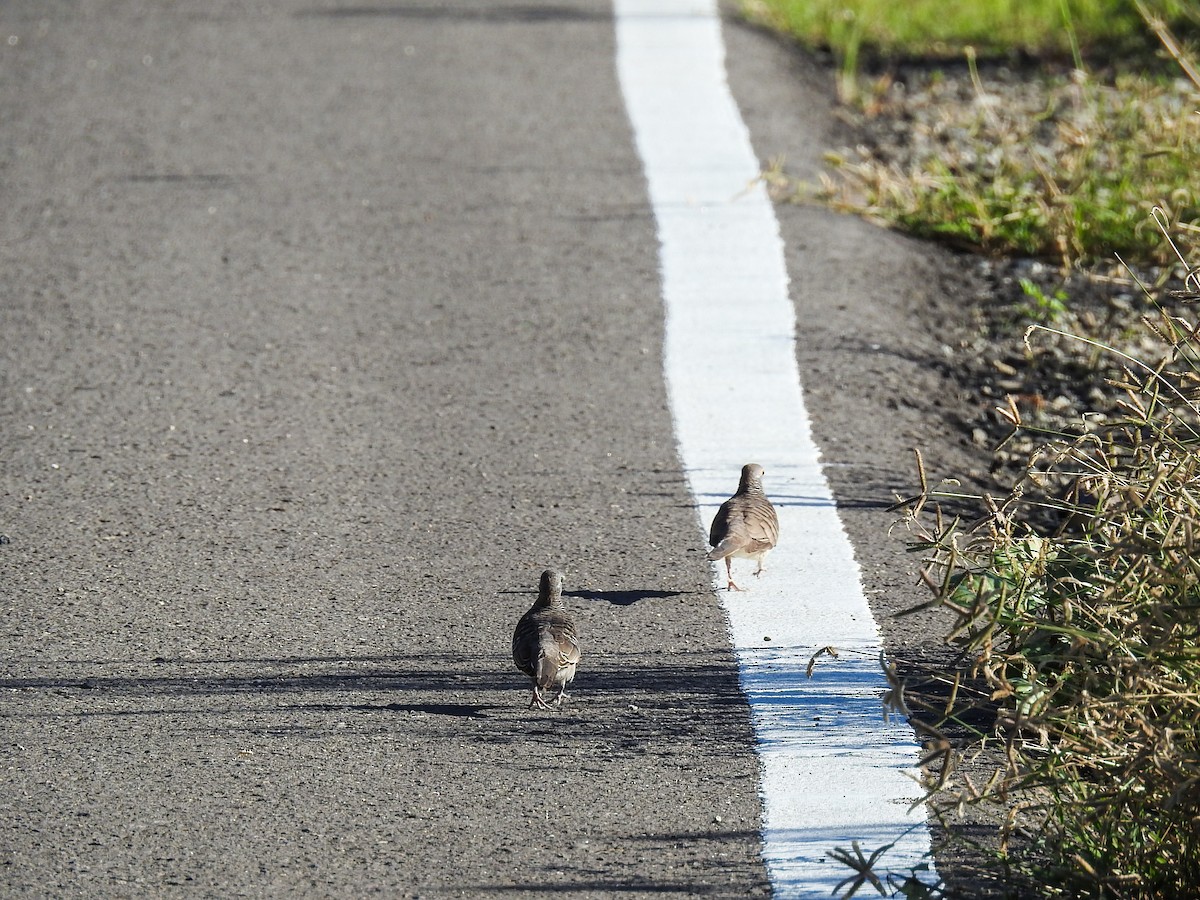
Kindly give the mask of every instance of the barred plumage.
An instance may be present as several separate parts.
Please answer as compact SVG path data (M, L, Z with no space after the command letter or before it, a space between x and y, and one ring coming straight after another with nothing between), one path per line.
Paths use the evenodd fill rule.
M763 560L768 552L776 546L779 530L778 518L775 509L763 491L761 478L765 473L761 466L751 463L743 467L737 492L720 507L711 525L708 541L713 548L707 555L708 560L725 560L729 590L743 590L732 580L731 563L733 558L747 558L757 560L758 566L754 573L757 577L763 570Z
M513 635L512 646L513 659L518 669L533 679L533 690L530 707L551 708L543 692L558 691L551 700L558 706L566 696L566 687L573 680L581 654L578 627L566 612L562 597L563 578L560 572L547 569L541 575L537 600L518 622Z

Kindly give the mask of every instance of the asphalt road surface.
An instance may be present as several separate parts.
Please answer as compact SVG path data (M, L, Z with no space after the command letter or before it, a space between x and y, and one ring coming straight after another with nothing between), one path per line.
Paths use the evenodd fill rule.
M0 9L0 529L10 540L0 547L0 894L7 896L744 896L769 893L758 845L757 761L703 542L676 455L663 383L655 230L614 71L613 12L602 0L549 3L293 0L187 3L9 0ZM881 506L906 482L904 447L925 436L926 409L886 402L887 386L931 376L937 336L905 332L887 306L921 303L928 266L911 245L817 210L781 211L795 285L805 389L868 584L883 613L909 602L911 577L881 537ZM826 86L804 62L769 38L729 22L731 81L762 158L784 153L803 171L836 130ZM564 570L568 603L582 625L585 652L570 701L556 712L527 711L528 683L511 664L508 640L547 565ZM920 619L886 628L893 647L921 644Z

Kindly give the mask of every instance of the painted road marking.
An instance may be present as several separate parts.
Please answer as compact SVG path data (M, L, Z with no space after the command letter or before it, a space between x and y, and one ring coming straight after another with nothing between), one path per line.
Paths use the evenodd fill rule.
M828 850L859 840L867 851L895 842L883 862L898 873L929 861L930 839L923 807L909 809L922 793L911 777L919 753L911 731L902 721L884 722L880 698L887 685L879 666L880 634L864 597L856 561L819 462L803 400L795 354L796 323L777 219L758 176L759 165L725 77L723 44L714 0L615 0L618 72L657 223L666 325L665 369L680 453L705 530L720 503L734 491L742 464L756 461L766 468L765 486L779 513L781 538L761 579L748 578L749 564L741 562L746 594L719 592L728 614L742 685L750 701L762 770L764 856L776 897L826 897L851 871L829 857ZM811 680L804 673L811 655L828 644L838 648L840 658L819 660ZM724 585L722 563L716 563L713 584Z

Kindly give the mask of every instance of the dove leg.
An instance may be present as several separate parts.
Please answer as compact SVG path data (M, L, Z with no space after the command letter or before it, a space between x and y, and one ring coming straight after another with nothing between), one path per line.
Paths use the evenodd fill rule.
M726 566L728 583L727 590L742 591L744 590L735 584L732 578L731 567L731 557L725 556L725 562Z

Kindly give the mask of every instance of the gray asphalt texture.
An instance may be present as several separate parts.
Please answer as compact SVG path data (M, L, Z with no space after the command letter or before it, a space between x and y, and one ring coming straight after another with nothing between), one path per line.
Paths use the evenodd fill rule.
M295 1L188 3L7 1L0 9L0 529L10 540L0 547L0 894L7 896L745 896L769 892L759 850L758 762L699 528L676 455L663 383L655 229L616 80L611 8L600 0L548 4ZM887 385L935 375L936 340L884 354L870 336L906 341L887 304L920 304L935 265L910 244L814 209L780 210L796 289L805 384L872 595L883 614L908 602L913 576L884 536L890 491L911 481L903 447L927 434L925 410L887 402ZM763 159L780 152L807 168L835 129L827 83L776 41L728 23L731 78ZM567 602L581 625L585 651L569 702L555 712L527 711L528 681L511 665L509 638L547 565L565 571ZM885 625L893 646L919 646L923 624ZM890 265L888 298L865 310L858 299Z

